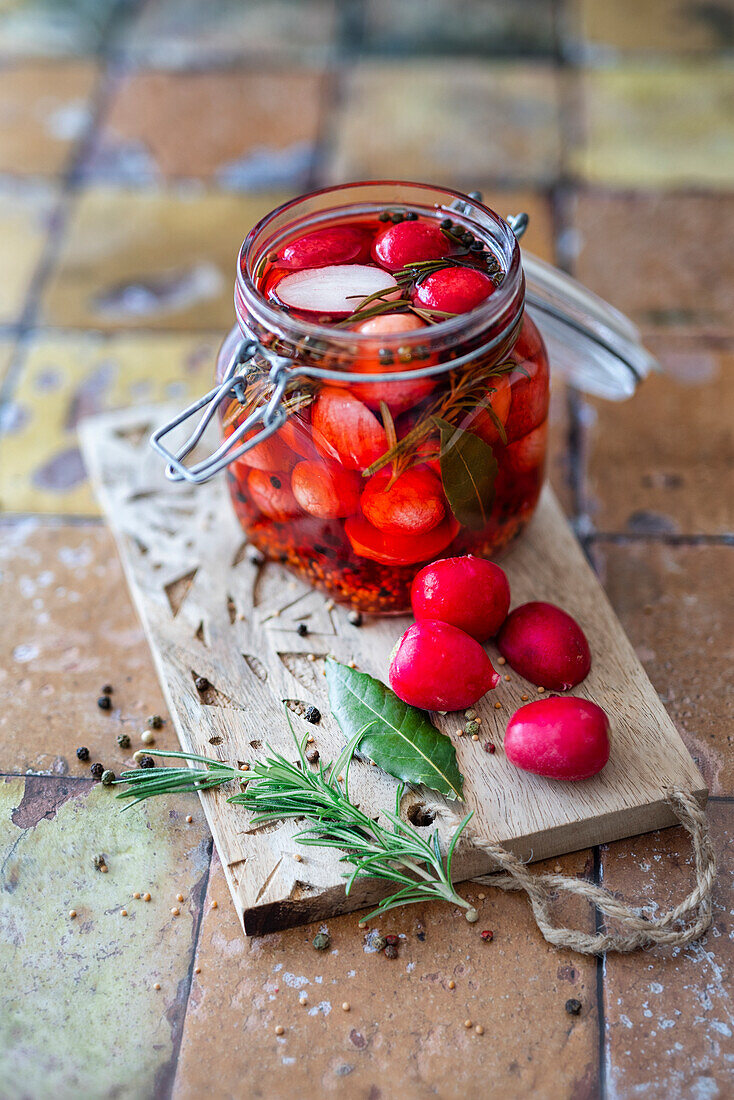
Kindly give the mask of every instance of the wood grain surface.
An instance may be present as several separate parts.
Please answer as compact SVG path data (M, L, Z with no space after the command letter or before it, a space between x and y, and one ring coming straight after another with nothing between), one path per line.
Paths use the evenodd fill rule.
M329 714L322 666L328 654L385 680L389 653L408 619L366 619L362 628L350 625L346 612L275 564L253 561L230 505L223 477L200 487L170 484L163 476L162 463L147 445L148 433L172 412L160 407L143 414L139 409L87 419L81 427L82 446L97 494L113 531L182 747L230 761L252 761L273 748L291 755L295 751L282 706L288 699L299 734L312 733L323 760L332 759L343 745L343 735ZM706 786L637 657L548 487L528 531L503 561L512 587L513 606L534 598L557 602L581 621L594 654L591 674L576 693L599 703L612 718L612 749L609 764L598 777L568 785L521 773L507 762L502 751L503 729L524 694L537 698L534 687L512 672L476 708L482 720L480 741L459 735L462 715L435 716L436 724L453 737L475 831L499 840L525 859L537 860L673 824L673 817L664 800L665 789L676 785L706 801ZM359 908L381 897L381 884L363 879L346 898L340 863L333 851L301 847L293 837L301 826L292 822L252 828L242 807L227 805L225 792L207 792L201 798L245 932L253 935ZM396 780L357 760L350 775L350 793L356 802L378 808L394 806ZM410 818L420 805L445 837L443 798L419 787L405 791L400 810ZM455 878L464 879L490 870L486 858L467 842L456 851ZM314 703L323 714L318 726L303 721L298 712ZM194 679L206 676L212 689L198 692ZM309 626L305 638L296 632L300 622ZM483 749L487 740L497 747L493 755Z

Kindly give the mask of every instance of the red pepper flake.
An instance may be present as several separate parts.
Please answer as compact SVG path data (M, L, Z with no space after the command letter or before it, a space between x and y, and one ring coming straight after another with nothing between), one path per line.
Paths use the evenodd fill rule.
M394 934L389 934L385 936L385 940L386 944L393 946L397 945L399 942L399 937Z
M494 936L494 932L491 930L482 930L480 934L483 941L486 942L491 942Z
M484 743L483 747L486 752L490 754L494 754L496 752L496 748L494 744L488 741Z

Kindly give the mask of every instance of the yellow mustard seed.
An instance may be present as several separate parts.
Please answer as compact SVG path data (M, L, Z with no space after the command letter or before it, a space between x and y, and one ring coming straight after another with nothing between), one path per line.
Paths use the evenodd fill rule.
M282 1025L278 1025L275 1029L275 1033L277 1036L281 1036L285 1033L285 1029Z
M184 901L184 895L180 893L176 895L176 899L179 903Z
M540 685L537 689L538 693L541 694L545 692L545 687L541 686Z
M303 858L302 854L296 853L295 853L293 857L296 862L302 862Z
M495 709L501 709L502 704L499 702L494 703Z
M502 656L500 656L497 661L497 663L501 666L505 665L506 663L506 659Z
M472 736L472 740L475 742L479 741L479 735L477 734L473 734Z
M448 982L448 987L451 991L452 990L456 988L456 984L454 980L453 979Z
M480 1024L479 1024L474 1027L475 1034L480 1035L480 1036L484 1034L484 1027Z
M135 892L132 894L132 898L136 900L141 898L141 893L139 892Z
M527 694L522 694L521 696L521 700L524 701L528 701L529 697Z
M77 912L75 909L71 909L68 914L70 919L75 919L77 916Z
M193 816L189 814L189 815L186 816L186 823L190 823L189 824L193 822Z
M342 1003L342 1007L343 1011L348 1012L350 1011L351 1007L350 1003L346 1001Z
M140 738L141 742L146 745L155 743L155 736L152 730L147 729L141 732Z
M151 900L151 894L146 892L142 895L142 899L146 902L150 902Z
M504 679L506 682L510 682L511 678L510 676L506 674L504 677Z
M161 989L161 985L158 981L153 984L153 989L155 990L159 990Z
M180 909L177 907L172 907L170 911L173 916L177 916L180 915Z
M121 916L125 917L128 915L128 911L125 909L121 909L120 914Z
M464 1026L466 1029L470 1029L473 1025L473 1023L471 1019L466 1019L464 1022Z
M215 899L211 904L211 909L213 910L218 908L218 903Z

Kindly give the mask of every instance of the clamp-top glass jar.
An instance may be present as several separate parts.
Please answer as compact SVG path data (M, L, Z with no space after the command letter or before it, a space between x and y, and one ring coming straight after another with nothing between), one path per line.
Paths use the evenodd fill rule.
M525 310L525 282L518 243L523 217L510 224L483 205L477 196L417 184L376 182L346 185L317 192L278 208L249 232L240 252L235 294L237 321L218 358L217 389L175 421L210 406L198 429L177 456L164 449L161 440L173 424L156 433L152 443L170 460L169 476L200 482L225 465L234 509L251 543L342 603L369 613L396 613L408 610L411 579L428 560L455 554L494 556L521 532L537 505L545 466L550 369L542 337ZM191 468L182 462L217 407L225 440L212 458ZM618 339L631 338L627 323L618 317Z

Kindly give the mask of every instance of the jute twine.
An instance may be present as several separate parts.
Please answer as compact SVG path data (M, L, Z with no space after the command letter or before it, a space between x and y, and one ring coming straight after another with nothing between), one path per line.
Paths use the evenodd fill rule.
M604 888L587 881L561 874L534 873L518 858L497 842L473 834L471 843L492 858L500 872L478 878L474 881L506 891L523 891L528 895L536 922L545 939L553 945L586 954L600 955L609 952L627 953L655 945L683 946L700 938L712 923L712 893L716 872L716 861L709 835L705 812L689 793L677 789L666 791L666 800L680 823L691 836L695 858L695 886L684 900L660 916L645 917L640 908L629 905ZM618 930L592 934L555 924L551 912L553 901L563 893L584 898L615 923Z

